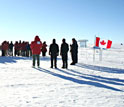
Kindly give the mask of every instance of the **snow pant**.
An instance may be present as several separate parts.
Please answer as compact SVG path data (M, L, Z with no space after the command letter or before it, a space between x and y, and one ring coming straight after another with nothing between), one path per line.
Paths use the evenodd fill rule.
M5 56L5 52L6 51L2 50L2 56Z
M4 56L8 56L8 50L3 50L4 52Z
M26 50L21 50L21 56L26 56Z
M68 59L67 54L62 54L62 60L63 64L62 68L68 68L68 60L67 62Z
M42 52L42 56L46 56L46 52Z
M32 51L30 49L29 54L30 52L30 58L32 55Z
M76 53L71 53L72 59L72 63L75 63L73 64L78 63L78 54Z
M30 50L26 50L26 57L29 57Z
M19 57L19 50L16 50L15 48L14 54L15 56L18 55Z
M8 54L10 55L8 56L13 56L13 49L9 49Z
M53 68L53 62L54 64L55 69L57 66L57 56L55 55L51 55L51 68Z
M40 55L32 55L33 59L33 66L35 66L35 63L37 59L37 65L39 68L40 62Z

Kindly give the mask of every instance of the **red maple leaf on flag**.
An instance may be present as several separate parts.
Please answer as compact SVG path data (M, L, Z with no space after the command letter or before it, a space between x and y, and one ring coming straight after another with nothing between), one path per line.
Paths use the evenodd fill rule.
M111 48L112 42L113 41L109 40L100 39L100 37L96 37L95 46L97 47L104 48L108 49Z
M105 45L106 43L103 39L100 43L101 45Z

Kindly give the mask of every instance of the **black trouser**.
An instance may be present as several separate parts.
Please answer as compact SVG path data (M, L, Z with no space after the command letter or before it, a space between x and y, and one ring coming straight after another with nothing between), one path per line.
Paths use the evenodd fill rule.
M26 57L29 57L30 50L26 50Z
M67 54L62 54L62 60L63 64L62 68L68 68L68 64L67 59L68 59Z
M42 52L42 56L46 56L46 52Z
M15 56L18 55L19 57L19 50L16 50L15 48L14 54Z
M14 53L15 57L17 54L17 50L15 48Z
M2 50L2 56L5 56L5 52L6 51Z
M40 62L40 55L33 55L33 66L35 66L35 62L37 58L37 65L39 68Z
M57 65L57 56L55 55L51 55L51 68L53 68L53 62L56 69Z
M72 61L74 64L78 62L78 57L77 53L72 53Z

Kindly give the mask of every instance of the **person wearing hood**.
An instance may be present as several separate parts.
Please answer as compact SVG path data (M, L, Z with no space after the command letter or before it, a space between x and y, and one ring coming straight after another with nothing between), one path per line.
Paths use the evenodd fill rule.
M9 52L12 57L13 55L13 45L14 47L12 40L11 43L9 45Z
M74 64L78 63L78 46L77 42L75 38L72 39L72 44L70 46L71 58L72 56L72 61L71 65L76 65Z
M4 41L2 44L2 56L7 56L8 55L9 43L10 42Z
M40 65L40 56L42 45L42 43L39 37L39 36L36 35L34 41L31 42L31 47L30 45L31 48L33 60L33 67L35 67L35 60L37 60L37 64L38 68Z
M62 68L66 68L67 70L68 66L68 55L69 47L67 43L66 44L66 39L63 39L62 42L60 50L61 48L60 53L60 54L62 58L63 65Z
M56 41L57 40L53 39L53 42L50 46L49 50L49 54L51 57L51 68L53 68L53 61L54 63L54 67L57 68L57 57L59 54L59 47L57 43L56 45Z
M46 55L47 50L47 46L46 41L44 41L42 47L42 56L45 57Z

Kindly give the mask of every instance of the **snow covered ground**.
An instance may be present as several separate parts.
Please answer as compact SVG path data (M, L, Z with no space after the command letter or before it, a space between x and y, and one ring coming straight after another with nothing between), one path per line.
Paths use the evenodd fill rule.
M93 48L79 48L79 63L74 66L69 65L69 69L61 69L62 64L61 57L58 58L58 69L50 69L50 60L49 56L42 58L41 56L41 68L32 68L32 59L23 57L0 57L0 107L124 107L124 46L120 46L118 47L114 47L109 50L103 50L103 56L102 61L99 61L99 54L98 56L99 51L96 51L97 55L95 61L93 61ZM72 62L69 56L69 64Z

